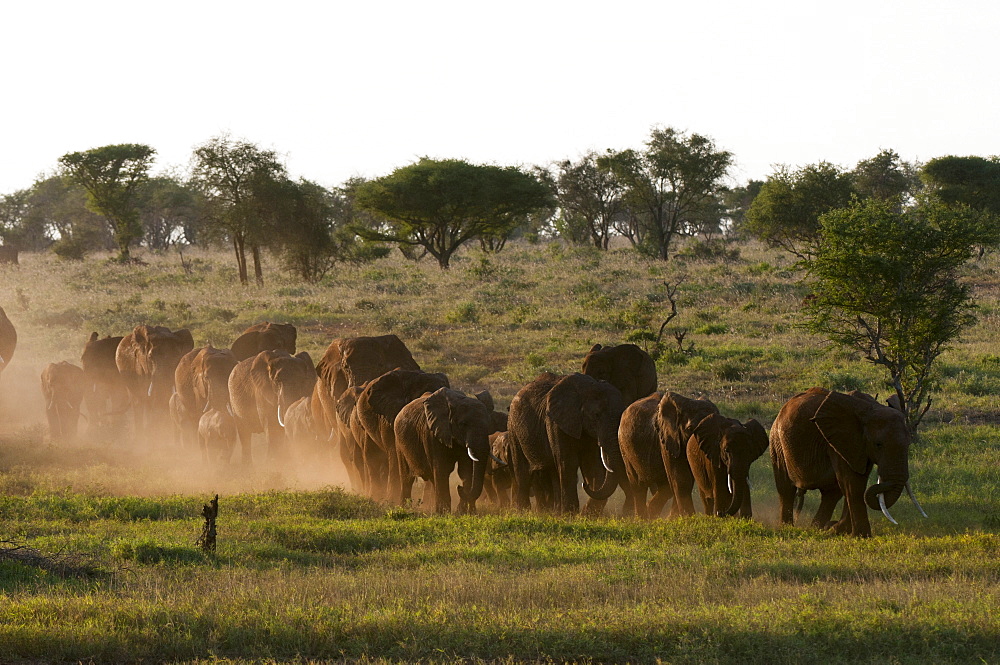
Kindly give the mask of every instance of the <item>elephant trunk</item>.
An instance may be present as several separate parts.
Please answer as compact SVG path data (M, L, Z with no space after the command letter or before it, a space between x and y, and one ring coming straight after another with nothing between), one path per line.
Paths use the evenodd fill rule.
M742 507L746 497L749 493L749 485L747 477L744 474L730 475L733 486L731 498L731 504L724 511L724 516L730 517L736 515Z
M600 458L605 471L602 485L597 488L591 488L588 483L584 481L584 490L591 499L600 500L606 500L614 493L618 486L620 478L624 478L624 462L619 452L616 456L613 451L608 450L608 446L599 443Z
M884 480L879 478L878 482L867 489L864 496L866 505L873 510L880 510L884 513L887 513L887 508L893 506L905 489L908 481L908 475L904 474L900 476L891 476Z
M466 511L475 512L475 503L482 494L484 486L484 480L491 453L488 437L476 437L476 441L467 443L467 452L472 462L472 477L469 481L463 480L463 487L460 492Z

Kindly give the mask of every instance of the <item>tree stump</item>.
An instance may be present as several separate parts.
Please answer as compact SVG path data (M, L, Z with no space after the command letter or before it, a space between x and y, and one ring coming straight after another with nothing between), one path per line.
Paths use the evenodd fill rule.
M203 506L202 514L205 519L205 523L201 534L196 542L205 552L214 553L216 548L216 520L218 513L218 494L213 499Z

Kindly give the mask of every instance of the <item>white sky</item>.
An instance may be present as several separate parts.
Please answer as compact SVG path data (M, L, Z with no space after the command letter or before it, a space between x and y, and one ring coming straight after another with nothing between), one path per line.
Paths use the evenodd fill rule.
M180 0L172 2L12 0L1 11L0 194L29 186L38 174L53 170L61 154L116 143L148 143L158 151L156 170L187 165L193 147L224 131L285 155L290 174L334 187L354 175L376 177L425 156L525 166L576 157L588 149L640 147L654 124L708 135L735 155L734 183L767 176L778 162L796 166L826 160L849 167L887 147L911 161L949 154L1000 154L999 3L980 1L875 0L831 2L789 1L583 2L547 1L280 1Z

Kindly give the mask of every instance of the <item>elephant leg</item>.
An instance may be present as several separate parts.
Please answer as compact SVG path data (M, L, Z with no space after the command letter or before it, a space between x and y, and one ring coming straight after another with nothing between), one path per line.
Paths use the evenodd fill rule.
M515 507L520 510L530 510L531 506L530 499L532 480L532 474L529 467L528 462L522 455L515 453L512 457L511 463L513 467L513 479L512 490Z
M670 484L673 489L675 503L671 511L671 515L691 515L695 513L692 495L694 484L694 477L684 458L672 461L671 467Z
M579 497L577 488L579 475L580 461L576 451L569 449L571 444L563 440L562 444L553 445L553 457L555 464L554 482L555 508L558 513L579 513Z
M837 504L840 500L843 494L838 486L820 488L821 496L821 500L820 505L812 521L812 526L818 528L828 528L833 512ZM845 504L845 511L848 509Z
M791 480L786 470L778 467L780 466L774 462L772 468L779 501L779 520L781 524L794 524L794 504L796 492L796 487Z
M406 505L412 501L412 488L415 478L406 461L403 455L399 455L399 469L400 473L399 486L399 491L396 497L400 505Z
M715 514L714 508L715 504L714 497L709 493L699 491L700 498L703 506L704 514L711 516Z
M646 515L647 518L652 518L659 517L662 512L664 507L673 497L673 493L672 489L668 483L662 483L656 487L652 497L649 502Z
M241 466L248 467L252 465L252 434L246 426L238 426L238 436L241 448Z
M433 476L433 481L435 501L435 512L441 514L450 513L452 508L452 500L450 492L450 484L451 466L441 462L434 463Z
M834 528L836 533L844 533L860 537L871 537L871 531L867 507L864 501L864 494L867 482L867 474L846 473L842 474L838 473L838 478L842 484L845 501L845 513L841 520Z

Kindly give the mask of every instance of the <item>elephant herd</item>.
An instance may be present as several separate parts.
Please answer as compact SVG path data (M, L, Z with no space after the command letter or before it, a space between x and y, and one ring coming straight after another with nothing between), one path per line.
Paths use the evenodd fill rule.
M905 490L916 504L908 480L909 431L902 413L868 395L814 388L793 397L782 407L768 434L758 421L726 418L712 402L658 389L653 359L636 345L594 346L582 361L582 372L566 375L543 373L515 393L507 413L498 412L488 391L471 396L451 386L447 375L422 371L403 342L394 335L333 339L315 366L308 352L296 353L296 329L291 325L266 322L249 327L227 350L206 346L195 350L190 330L141 325L123 337L92 335L84 348L80 367L66 362L48 365L40 377L53 439L74 437L83 401L96 425L131 410L138 442L170 422L183 447L199 450L205 461L229 462L239 442L243 465L251 464L251 435L264 434L269 457L279 460L293 453L324 461L337 452L355 490L387 503L407 504L416 478L424 480L424 501L439 513L453 510L451 475L458 469L458 512L473 513L483 493L494 505L566 513L579 512L581 478L588 514L600 514L614 491L624 492L623 513L652 519L668 508L668 517L692 514L695 486L707 515L752 517L749 467L769 448L783 523L792 523L808 490L819 489L823 498L812 524L846 534L870 536L867 508L887 511ZM17 334L0 308L0 372L10 360ZM841 496L846 499L840 521L830 521ZM873 466L878 466L879 481L867 487Z

